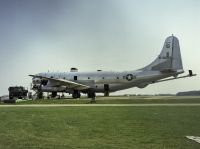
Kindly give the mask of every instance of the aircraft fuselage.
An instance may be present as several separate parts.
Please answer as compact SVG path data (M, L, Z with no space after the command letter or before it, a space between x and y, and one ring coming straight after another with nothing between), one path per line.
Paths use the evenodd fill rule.
M183 68L181 55L179 43L178 39L174 35L167 37L165 41L162 49L160 53L153 62L146 66L140 69L133 71L114 72L110 71L83 72L78 72L77 68L72 68L70 72L61 72L63 73L57 72L39 73L35 75L30 75L33 79L33 88L40 92L52 92L52 94L56 95L55 92L63 92L72 93L73 98L80 98L80 92L88 94L88 97L93 98L95 97L95 93L104 93L105 96L108 96L110 92L113 92L134 87L143 88L150 84L182 78L194 76L190 70L189 75L178 77L178 75L184 72ZM167 78L172 76L175 78Z
M173 73L163 73L159 71L148 71L138 70L134 71L130 71L118 72L107 71L87 72L56 72L40 73L36 75L52 78L68 80L82 84L92 87L89 89L95 92L100 93L104 93L105 91L105 86L107 85L109 92L113 92L133 87L137 87L141 88L145 87L149 84L161 79L172 76L175 74ZM42 85L42 90L48 92L56 91L58 92L62 92L62 91L66 92L70 92L72 91L64 86L60 86L58 82L48 81L47 85L43 86ZM39 81L36 77L36 81L37 79L39 84Z

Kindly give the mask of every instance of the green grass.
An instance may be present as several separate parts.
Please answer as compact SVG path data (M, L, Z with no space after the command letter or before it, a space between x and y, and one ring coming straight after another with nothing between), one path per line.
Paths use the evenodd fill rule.
M81 148L90 149L111 149L109 148L120 149L151 149L194 149L200 148L200 144L194 142L185 138L186 135L193 135L200 136L200 107L186 107L53 107L49 108L47 107L43 108L17 107L0 107L0 148L7 149L35 148L48 149L54 148L73 149Z
M126 104L149 103L200 103L200 96L193 96L195 97L189 96L191 97L185 96L181 97L173 96L132 96L128 97L124 96L115 96L111 97L97 97L96 100L96 104ZM84 98L78 99L74 99L70 98L66 99L49 99L31 100L15 103L18 104L89 104L91 99L82 97Z

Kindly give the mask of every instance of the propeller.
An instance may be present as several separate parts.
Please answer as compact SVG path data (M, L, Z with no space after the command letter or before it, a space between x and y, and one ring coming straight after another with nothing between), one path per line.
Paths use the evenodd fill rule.
M41 81L41 85L46 86L48 82L49 81L44 79L42 80Z

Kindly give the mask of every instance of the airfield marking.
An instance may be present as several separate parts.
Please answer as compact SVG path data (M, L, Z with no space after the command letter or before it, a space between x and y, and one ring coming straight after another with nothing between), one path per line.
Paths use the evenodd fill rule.
M196 136L187 136L185 137L191 140L196 141L198 143L200 143L200 137Z
M129 106L138 107L145 107L162 106L169 106L167 107L176 106L200 106L200 103L174 103L176 104L171 103L169 103L164 104L35 104L19 105L0 105L0 107L131 107Z

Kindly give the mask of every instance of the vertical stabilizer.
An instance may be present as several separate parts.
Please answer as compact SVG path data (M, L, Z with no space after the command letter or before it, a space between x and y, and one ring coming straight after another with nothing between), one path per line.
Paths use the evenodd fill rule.
M143 68L143 70L157 70L162 72L183 71L182 61L181 56L180 50L179 43L178 39L174 36L173 35L166 38L166 39L163 47L161 52L157 58L149 65Z

